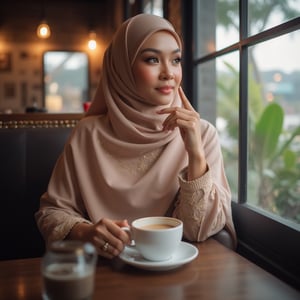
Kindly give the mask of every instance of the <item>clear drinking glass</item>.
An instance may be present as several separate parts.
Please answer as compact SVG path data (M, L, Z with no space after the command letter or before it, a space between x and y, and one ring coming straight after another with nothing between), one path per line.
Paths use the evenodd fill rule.
M68 299L77 300L85 300L92 299L94 289L95 271L97 256L96 251L93 245L88 243L84 243L79 241L57 241L52 244L44 256L42 260L43 294L43 300L64 300Z

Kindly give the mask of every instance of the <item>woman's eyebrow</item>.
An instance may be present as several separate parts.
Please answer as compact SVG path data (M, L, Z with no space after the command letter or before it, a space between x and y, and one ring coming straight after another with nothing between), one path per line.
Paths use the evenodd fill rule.
M158 54L162 53L162 51L155 48L146 48L142 50L141 50L140 54L141 52L141 54L147 52L153 52ZM173 49L172 54L173 54L181 52L182 51L178 48L174 50Z

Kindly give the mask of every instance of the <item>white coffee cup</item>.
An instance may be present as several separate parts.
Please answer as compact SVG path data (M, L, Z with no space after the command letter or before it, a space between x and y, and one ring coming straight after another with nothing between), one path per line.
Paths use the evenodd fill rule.
M181 241L183 233L183 224L181 220L175 218L169 217L154 216L150 217L140 218L133 221L130 229L124 227L124 230L129 231L134 242L136 248L145 259L153 261L162 261L170 259L175 252Z

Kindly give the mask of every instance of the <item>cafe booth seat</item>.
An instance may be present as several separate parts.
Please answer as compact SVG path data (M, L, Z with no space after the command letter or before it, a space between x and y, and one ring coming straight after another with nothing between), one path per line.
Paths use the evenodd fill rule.
M46 191L48 182L54 165L66 142L77 120L73 122L67 121L37 121L23 122L25 121L5 122L2 120L0 123L0 166L1 170L0 175L1 206L0 213L0 236L1 240L0 255L0 260L23 258L38 257L44 254L44 241L36 225L34 214L38 209L41 195Z

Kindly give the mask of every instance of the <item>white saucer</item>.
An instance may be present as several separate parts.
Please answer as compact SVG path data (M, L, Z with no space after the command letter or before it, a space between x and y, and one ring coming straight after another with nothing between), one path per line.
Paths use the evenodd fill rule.
M158 271L164 271L173 269L178 267L184 264L188 263L197 257L198 253L198 249L194 246L190 244L185 242L181 242L177 250L171 259L165 261L161 261L157 262L147 260L141 256L141 254L133 247L125 247L124 251L119 256L122 261L128 264L145 270Z

